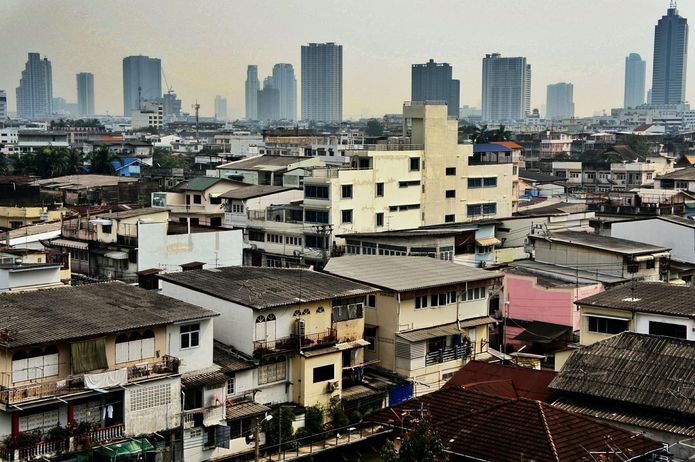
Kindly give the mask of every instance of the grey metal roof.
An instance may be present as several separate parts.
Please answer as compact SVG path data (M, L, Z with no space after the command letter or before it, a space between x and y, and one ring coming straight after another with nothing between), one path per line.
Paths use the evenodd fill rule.
M230 162L217 167L223 169L240 170L263 171L278 171L286 168L290 165L297 162L311 159L310 157L290 156L260 155L236 161Z
M169 209L163 208L146 207L144 208L138 208L130 210L118 211L119 212L100 213L94 215L100 218L111 219L122 219L135 217L147 215L156 213L160 213L169 211Z
M406 256L384 256L350 255L330 259L325 268L326 272L374 286L400 292L405 291L452 285L475 281L486 280L503 277L500 273L474 268L428 257Z
M228 378L220 368L219 366L213 366L206 369L185 373L181 377L181 385L185 388L191 389L205 387L211 387L209 388L219 387L227 383Z
M545 240L549 242L559 242L597 249L605 251L627 255L649 254L669 251L671 248L637 242L629 240L610 237L578 231L566 231L552 231L549 236L537 235L529 235L529 238L536 240Z
M247 357L242 353L238 351L234 348L215 339L214 343L213 354L213 362L220 367L223 372L230 373L251 369L255 367L253 360Z
M661 180L659 179L668 179L690 181L695 180L695 167L688 167L684 168L659 176L655 179Z
M520 260L509 263L509 267L514 268L519 268L525 271L545 277L567 282L573 285L578 284L594 284L598 283L609 284L616 284L629 281L629 279L612 275L605 274L580 268L579 269L531 260Z
M270 410L270 408L262 404L251 401L244 401L246 402L235 403L233 402L227 405L226 414L226 420L233 420L256 415L264 413Z
M220 195L221 198L241 200L264 196L276 193L287 191L294 189L300 189L280 186L264 185L254 185L246 187L240 188L228 191Z
M257 309L263 309L299 303L362 295L378 291L372 287L327 274L303 269L234 266L230 267L196 270L159 275L159 279L225 300Z
M695 416L695 366L695 342L673 338L628 332L624 332L576 351L572 354L551 384L549 388L581 396L621 402Z
M563 397L552 403L556 407L574 413L586 415L596 419L607 420L620 424L652 429L670 433L675 433L695 438L695 419L681 418L674 418L673 416L639 408L638 406L632 406L615 403L595 402L590 400L568 397Z
M497 319L487 316L463 320L458 323L451 323L433 327L396 333L397 336L411 342L417 342L427 340L433 338L444 336L460 334L462 329L490 324L497 324Z
M137 287L118 282L113 282L42 290L10 294L0 294L0 319L2 319L2 328L10 332L8 344L9 348L56 342L111 334L133 329L217 316L218 313Z
M574 302L583 307L596 306L624 310L634 312L640 312L690 317L695 319L695 288L659 282L649 282L639 281L618 286L608 290Z

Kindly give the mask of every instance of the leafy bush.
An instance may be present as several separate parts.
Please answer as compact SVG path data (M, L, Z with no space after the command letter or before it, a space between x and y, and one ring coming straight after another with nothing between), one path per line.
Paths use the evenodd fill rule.
M306 408L304 432L308 435L314 435L323 432L323 417L324 419L323 410L318 406L312 406Z

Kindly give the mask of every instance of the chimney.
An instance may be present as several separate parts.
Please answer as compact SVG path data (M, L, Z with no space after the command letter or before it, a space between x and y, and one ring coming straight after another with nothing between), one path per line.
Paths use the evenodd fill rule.
M159 290L159 282L157 274L163 270L156 268L152 268L137 272L138 282L138 286L144 289L151 290Z
M193 261L193 262L186 263L180 265L182 269L183 272L187 271L198 270L202 269L205 264L204 262Z

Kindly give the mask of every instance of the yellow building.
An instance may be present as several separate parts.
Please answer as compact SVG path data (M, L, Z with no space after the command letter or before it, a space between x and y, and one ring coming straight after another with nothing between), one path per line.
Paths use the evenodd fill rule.
M370 343L365 356L366 361L377 361L380 366L414 381L414 394L419 395L437 390L467 361L488 350L489 340L489 327L497 322L489 316L489 287L501 283L500 273L477 269L433 258L406 256L354 256L331 258L324 271L338 276L363 283L382 290L367 298L365 337Z
M403 108L404 136L411 144L365 145L363 150L350 152L351 168L317 168L308 172L305 181L305 224L332 225L334 234L404 229L437 224L507 216L512 215L513 185L513 166L511 162L481 164L473 159L473 144L458 144L458 122L448 118L446 105L436 104L407 103Z
M215 310L222 315L216 322L215 339L234 347L241 353L254 356L260 363L255 372L255 401L264 404L292 402L302 406L320 405L325 407L340 400L347 383L359 385L352 372L364 366L364 347L369 344L363 339L366 296L378 292L373 287L329 275L302 269L285 269L236 266L161 275L162 293L177 299Z
M48 221L56 221L61 219L66 214L67 210L49 210L45 207L0 207L0 228L5 230L14 229L33 224Z

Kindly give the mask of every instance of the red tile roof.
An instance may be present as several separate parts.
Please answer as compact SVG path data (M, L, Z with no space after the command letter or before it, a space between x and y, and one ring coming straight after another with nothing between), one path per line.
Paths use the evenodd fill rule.
M556 372L547 370L537 370L519 366L496 363L488 363L480 361L471 361L463 367L445 384L443 388L457 386L472 389L494 395L511 398L525 398L549 402L554 400L554 395L547 387L557 374Z
M624 460L660 450L661 444L643 436L565 411L539 401L498 397L456 387L449 387L380 411L371 416L370 420L392 425L411 427L415 419L420 419L420 413L431 421L447 450L459 456L494 461L526 460L568 462L600 460L611 461Z
M489 143L492 144L496 144L508 147L512 149L522 149L524 148L520 145L514 142L510 141L493 141Z

